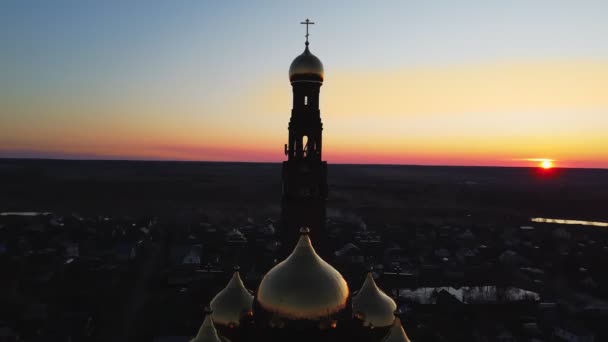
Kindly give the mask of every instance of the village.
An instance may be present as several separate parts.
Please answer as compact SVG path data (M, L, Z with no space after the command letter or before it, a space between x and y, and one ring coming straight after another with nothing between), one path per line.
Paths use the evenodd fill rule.
M50 213L0 212L0 262L3 274L0 320L0 341L103 341L126 335L137 341L187 341L200 324L203 310L215 293L224 287L237 266L246 286L254 291L267 270L276 264L280 241L277 237L278 219L270 217L211 216L200 213L170 219L67 215ZM607 339L605 323L608 318L608 277L602 269L608 256L608 231L602 228L530 222L470 225L453 218L444 220L406 221L402 224L368 225L358 216L328 216L327 224L333 255L329 262L341 272L356 292L368 270L372 270L377 283L397 302L401 319L408 328L408 334L414 341L601 341Z

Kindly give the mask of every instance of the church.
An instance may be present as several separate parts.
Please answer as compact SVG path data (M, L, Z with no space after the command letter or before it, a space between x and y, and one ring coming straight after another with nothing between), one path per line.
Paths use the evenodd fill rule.
M283 149L288 159L282 164L282 220L281 239L284 250L279 253L285 258L269 270L263 277L255 292L248 290L243 283L237 267L228 283L210 302L200 329L191 342L246 341L377 341L405 342L409 340L399 318L395 316L397 306L394 300L377 286L370 270L362 284L352 284L357 290L353 292L340 272L324 260L329 256L326 232L327 164L322 158L322 124L319 106L320 89L324 80L323 63L309 50L308 29L313 22L307 19L305 48L303 53L295 58L288 71L293 93L293 104L289 126L288 142Z

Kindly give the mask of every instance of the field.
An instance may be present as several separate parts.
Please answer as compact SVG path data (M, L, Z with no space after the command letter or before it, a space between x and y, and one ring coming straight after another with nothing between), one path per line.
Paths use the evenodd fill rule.
M110 161L16 160L4 159L0 161L0 209L4 211L51 211L61 213L124 215L174 215L180 212L192 210L212 215L263 216L278 216L280 212L281 186L280 164L244 163ZM608 170L592 169L561 169L543 170L531 168L463 167L364 165L335 165L329 164L328 215L350 215L362 217L371 222L400 222L405 220L462 217L505 219L537 216L604 221L608 220Z

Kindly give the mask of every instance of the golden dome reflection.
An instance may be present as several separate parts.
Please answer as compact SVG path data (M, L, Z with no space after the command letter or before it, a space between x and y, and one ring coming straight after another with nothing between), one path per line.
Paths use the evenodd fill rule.
M220 291L212 300L210 304L211 308L213 311L211 315L214 323L231 327L239 326L242 317L252 314L253 296L245 287L240 277L238 270L236 270L225 288Z
M316 254L308 235L308 229L301 229L302 234L296 246L291 254L283 261L271 269L263 278L257 291L257 301L264 310L284 318L295 319L321 320L345 308L349 293L348 285L340 273Z
M208 312L197 334L190 342L224 342L229 340L220 337L215 327L211 318L211 314L212 313Z
M391 325L395 319L394 312L397 307L393 299L386 295L382 290L378 288L374 280L371 272L369 272L361 288L353 298L352 302L354 315L362 320L365 327L387 327Z
M392 326L389 331L388 335L381 341L383 342L411 342L404 330L403 327L399 318L395 318Z
M309 51L308 44L303 53L295 58L291 64L289 70L289 75L290 81L312 81L323 82L324 76L324 70L323 65L319 59Z

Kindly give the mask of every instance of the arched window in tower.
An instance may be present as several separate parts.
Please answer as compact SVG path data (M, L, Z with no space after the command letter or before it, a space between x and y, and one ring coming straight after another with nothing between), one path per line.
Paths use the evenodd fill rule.
M304 157L306 157L308 153L308 138L305 134L302 138L303 156Z
M304 105L307 106L308 104L308 96L304 96Z

